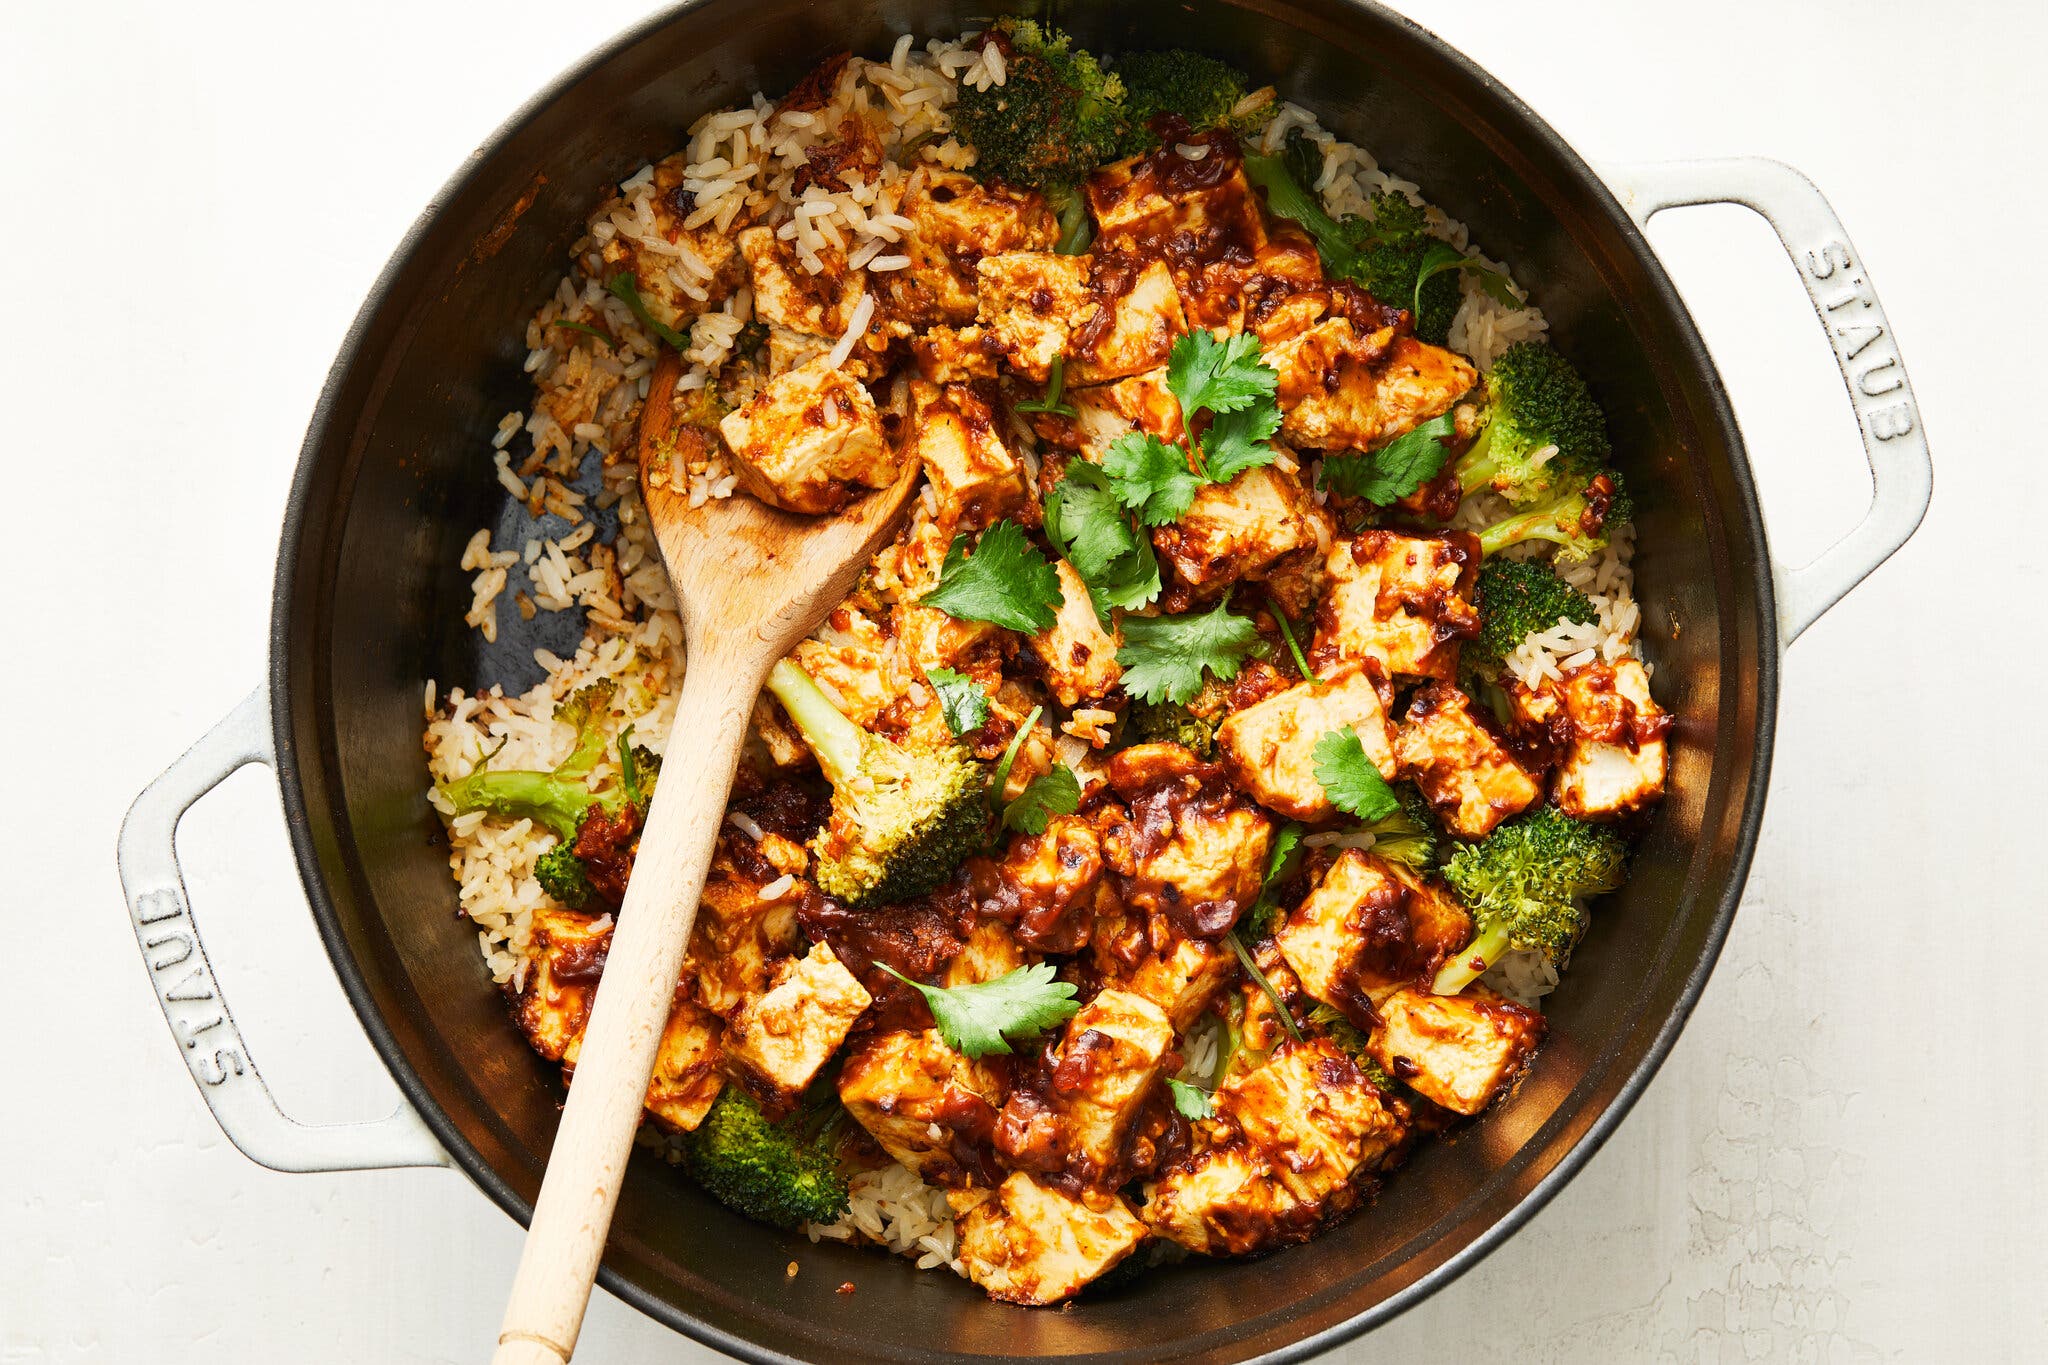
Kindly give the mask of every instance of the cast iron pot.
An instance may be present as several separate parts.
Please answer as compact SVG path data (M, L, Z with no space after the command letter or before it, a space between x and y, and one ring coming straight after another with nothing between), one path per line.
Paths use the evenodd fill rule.
M1764 808L1782 647L1912 534L1930 494L1927 452L1893 339L1859 259L1819 193L1793 170L1760 160L1595 171L1510 92L1425 30L1358 0L1144 0L1057 15L1092 50L1183 44L1230 58L1417 183L1535 287L1559 343L1592 377L1640 507L1637 587L1660 695L1676 715L1670 792L1640 844L1630 884L1604 907L1549 1009L1550 1037L1520 1091L1454 1141L1428 1144L1369 1209L1313 1243L1258 1260L1184 1264L1052 1313L994 1305L968 1283L873 1253L819 1246L740 1220L651 1159L630 1174L601 1278L608 1289L689 1336L753 1361L939 1361L1019 1355L1110 1361L1300 1359L1386 1321L1474 1264L1543 1206L1612 1132L1672 1045L1712 968L1736 907ZM485 645L458 624L469 599L459 548L479 524L516 524L476 453L502 413L529 404L521 338L591 208L637 166L673 151L701 112L789 85L831 50L885 54L899 31L949 35L987 7L918 0L812 6L797 0L699 0L652 18L583 61L519 112L460 170L412 228L365 303L332 370L303 447L276 568L270 681L138 798L122 834L122 873L139 942L180 1049L226 1134L256 1162L297 1171L431 1164L456 1165L515 1219L528 1218L555 1128L561 1081L515 1032L457 909L419 743L422 682L530 686L536 643L567 651L581 625L564 617ZM1640 228L1661 207L1732 200L1772 219L1833 340L1873 467L1876 495L1865 523L1811 566L1787 572L1770 559L1746 453L1713 363ZM409 1105L383 1121L339 1128L297 1125L273 1103L201 949L171 847L177 816L229 772L251 760L274 766L310 908L342 984Z

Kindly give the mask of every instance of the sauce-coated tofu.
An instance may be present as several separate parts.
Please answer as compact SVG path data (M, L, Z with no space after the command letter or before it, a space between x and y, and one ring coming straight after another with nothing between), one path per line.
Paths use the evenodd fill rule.
M1256 579L1296 554L1314 555L1329 542L1331 524L1328 512L1316 504L1298 475L1269 464L1246 469L1226 484L1202 484L1185 514L1176 523L1153 530L1153 544L1178 581L1205 595L1240 579Z
M1472 599L1481 557L1476 537L1461 531L1420 538L1383 530L1370 530L1332 544L1325 565L1331 585L1319 609L1312 661L1320 665L1343 659L1374 660L1388 676L1455 677L1460 641L1477 633L1480 621Z
M1164 914L1136 915L1112 911L1098 919L1091 947L1095 969L1103 985L1144 997L1164 1011L1176 1029L1185 1029L1199 1017L1237 968L1233 951L1221 941L1190 937L1175 929Z
M1031 1305L1050 1304L1067 1298L1117 1264L1145 1239L1146 1228L1117 1195L1109 1192L1085 1204L1020 1172L1010 1174L992 1197L977 1204L957 1224L959 1258L970 1279L999 1301Z
M1033 428L1048 441L1078 449L1091 462L1100 463L1109 447L1119 438L1131 432L1148 433L1169 444L1184 440L1185 432L1177 399L1169 389L1164 368L1130 376L1110 383L1065 391L1064 401L1074 409L1076 415L1034 414Z
M1051 816L1042 834L1022 834L1011 840L999 858L972 859L968 865L972 888L984 916L1001 915L1013 925L1017 939L1042 952L1075 952L1089 944L1096 923L1098 904L1102 901L1104 864L1099 833L1089 816L1063 814ZM985 918L981 924L999 923Z
M1269 809L1302 821L1322 821L1337 813L1316 773L1314 749L1325 734L1348 726L1356 732L1365 751L1386 778L1393 779L1396 771L1391 729L1381 695L1361 665L1347 662L1325 673L1320 684L1304 682L1228 716L1217 730L1216 741L1221 759L1235 781Z
M699 1126L725 1084L720 1068L722 1053L718 1019L687 1001L677 1001L664 1029L646 1099L646 1108L661 1124L675 1131L688 1132Z
M1128 1126L1158 1076L1161 1062L1174 1043L1174 1028L1158 1005L1137 994L1111 989L1100 992L1069 1020L1052 1069L1053 1098L1059 1113L1068 1171L1091 1182L1115 1169Z
M1346 849L1328 869L1314 891L1283 920L1275 935L1276 945L1308 993L1341 1012L1360 1028L1372 1028L1377 1003L1406 985L1422 979L1471 939L1471 918L1448 892L1399 863L1355 849Z
M1012 252L984 258L980 263L980 319L992 332L1013 368L1034 381L1045 383L1053 360L1065 355L1064 382L1075 387L1101 383L1163 366L1174 340L1186 327L1171 273L1156 259L1139 266L1121 258L1109 263L1095 256L1077 256L1043 252Z
M736 472L747 490L767 503L793 512L817 514L839 510L859 487L882 489L893 483L899 471L899 458L885 438L874 401L860 381L826 366L822 357L772 379L742 407L722 418L720 429L735 458Z
M1560 809L1575 818L1614 819L1661 799L1667 774L1667 733L1672 721L1651 697L1647 674L1639 661L1626 657L1613 664L1596 662L1567 675L1561 687L1563 708L1571 729L1571 743L1556 777L1555 796Z
M728 1019L747 1000L766 992L778 966L795 948L798 932L795 917L796 895L786 893L773 900L762 899L760 892L787 872L801 873L809 859L803 847L772 833L765 833L757 849L771 866L748 868L734 846L746 837L730 830L723 834L700 898L700 908L685 964L685 979L693 979L696 999L712 1012Z
M1139 914L1168 913L1202 938L1221 934L1258 897L1273 829L1270 820L1225 781L1220 768L1204 763L1178 744L1138 744L1117 754L1110 763L1109 782L1129 804L1131 817L1105 831L1105 861L1120 875L1124 903Z
M1254 1149L1268 1160L1276 1177L1300 1202L1317 1204L1341 1193L1360 1167L1377 1167L1403 1138L1405 1126L1349 1055L1326 1037L1285 1045L1266 1065L1225 1081L1214 1100L1219 1116L1236 1126Z
M1058 237L1058 222L1039 193L980 182L966 174L926 166L916 172L896 211L914 224L897 253L910 257L908 268L872 274L869 281L885 300L892 316L920 325L972 323L976 317L978 281L973 264L982 257L1009 252L1051 250Z
M1042 672L1048 688L1062 705L1072 708L1084 702L1102 699L1119 682L1123 671L1115 656L1121 645L1120 634L1105 628L1095 611L1085 583L1071 565L1062 559L1054 562L1064 599L1051 626L1026 641Z
M1321 450L1376 448L1450 409L1477 381L1477 371L1458 354L1385 329L1360 334L1349 319L1336 317L1276 343L1267 351L1267 363L1280 372L1278 398L1284 414L1280 435L1298 446Z
M1409 704L1395 744L1402 769L1411 775L1449 831L1467 839L1481 839L1502 821L1524 811L1542 797L1541 783L1511 754L1491 728L1473 713L1470 699L1454 685L1437 680L1419 691Z
M967 384L936 385L920 380L911 385L916 453L943 506L957 513L957 527L975 530L1016 512L1028 498L1024 470L996 432L1002 416L986 394Z
M834 251L823 256L827 269L815 274L803 269L790 242L778 238L774 228L758 227L739 232L737 242L750 270L756 318L767 324L826 339L828 345L839 338L848 327L862 291L861 281L845 269L843 253Z
M785 1099L792 1099L808 1085L841 1044L854 1023L871 1002L871 996L838 959L829 946L819 942L801 959L784 959L766 993L747 1002L732 1016L724 1037L725 1053Z
M848 1111L890 1155L930 1182L955 1187L974 1183L954 1154L955 1133L990 1132L1007 1094L1001 1077L989 1067L950 1049L935 1028L918 1031L898 1031L871 1036L849 1051L838 1080L839 1096Z
M1403 989L1381 1003L1382 1025L1371 1034L1368 1051L1388 1073L1435 1103L1462 1115L1477 1114L1516 1076L1543 1035L1543 1017L1474 984L1461 995L1441 996L1422 988Z
M1276 1177L1268 1161L1241 1139L1236 1142L1210 1147L1183 1159L1146 1186L1142 1219L1154 1234L1202 1255L1241 1255L1307 1239L1318 1231L1323 1221L1317 1209L1307 1207Z

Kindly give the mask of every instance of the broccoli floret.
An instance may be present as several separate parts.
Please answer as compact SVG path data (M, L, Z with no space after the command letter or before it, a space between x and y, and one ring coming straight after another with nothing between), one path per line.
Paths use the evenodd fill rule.
M806 672L785 658L771 671L767 685L803 736L833 790L830 818L811 842L817 888L851 908L909 899L935 889L982 843L988 816L986 771L959 742L911 750L862 730L837 710Z
M1398 193L1386 192L1374 197L1372 217L1352 216L1338 222L1325 211L1316 195L1295 177L1309 166L1309 153L1298 145L1273 155L1244 157L1247 176L1266 192L1269 211L1295 221L1310 233L1329 273L1354 281L1380 302L1417 312L1412 322L1417 336L1434 344L1444 344L1462 299L1457 270L1438 271L1416 287L1428 252L1440 241L1428 232L1424 212Z
M1432 987L1439 994L1457 993L1510 950L1537 950L1561 966L1586 924L1585 899L1617 888L1625 877L1626 845L1611 828L1572 819L1550 805L1502 825L1480 842L1460 847L1446 862L1442 872L1473 914L1479 932L1467 947L1444 963Z
M685 1144L687 1170L708 1193L740 1214L779 1228L793 1229L805 1221L830 1222L845 1213L850 1189L829 1146L819 1138L811 1114L772 1124L754 1102L729 1083Z
M1123 105L1123 83L1058 31L1029 20L1003 20L989 41L1007 40L1005 83L981 91L963 85L952 113L954 131L976 150L975 174L1012 184L1049 190L1077 185L1096 167L1123 154L1132 132Z
M1632 503L1618 474L1608 469L1548 501L1510 515L1478 533L1483 554L1489 557L1511 546L1532 540L1550 541L1557 545L1556 557L1563 561L1585 560L1607 546L1610 528L1624 523L1632 517Z
M1508 348L1496 361L1486 380L1486 425L1456 465L1462 488L1468 494L1489 485L1519 506L1551 498L1562 489L1581 483L1596 473L1611 453L1604 416L1578 372L1551 345L1522 341ZM1537 452L1555 450L1538 463Z
M1249 91L1248 80L1240 71L1217 59L1183 49L1131 53L1117 59L1116 70L1125 88L1125 109L1134 134L1145 133L1145 146L1158 140L1149 133L1149 121L1159 113L1184 119L1195 130L1223 127L1241 136L1249 136L1272 118L1271 103L1233 118L1232 111Z
M1435 866L1438 850L1438 837L1425 799L1413 785L1404 783L1394 791L1401 804L1394 812L1362 828L1375 836L1371 851L1374 855L1402 863L1420 871L1427 871Z
M572 841L564 840L542 855L536 862L534 875L543 890L557 902L570 909L583 910L591 905L597 894L588 878L583 861L574 854Z
M1460 662L1485 663L1492 673L1531 634L1552 629L1562 620L1580 624L1597 624L1598 615L1587 595L1563 581L1548 566L1528 560L1486 560L1477 578L1475 597L1482 627L1478 638L1468 642Z
M1216 723L1195 715L1186 704L1133 702L1127 713L1123 737L1131 744L1158 742L1177 743L1206 759L1213 755Z

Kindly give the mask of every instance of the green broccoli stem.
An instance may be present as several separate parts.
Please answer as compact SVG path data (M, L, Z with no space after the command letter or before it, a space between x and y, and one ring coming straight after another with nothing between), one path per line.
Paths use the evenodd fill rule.
M1442 995L1456 994L1485 973L1508 949L1511 939L1511 927L1504 921L1483 929L1461 952L1444 961L1432 983L1432 992Z
M851 782L861 771L865 734L836 708L806 671L785 657L774 665L767 680L767 689L780 702L810 748L827 780L836 788Z
M530 818L566 841L573 838L583 815L593 805L607 805L606 798L593 796L579 779L565 779L552 773L524 770L489 771L481 766L461 780L442 784L439 789L459 814L480 811L508 819Z
M1460 483L1461 496L1468 496L1491 483L1500 468L1500 460L1490 455L1495 424L1489 422L1481 431L1472 444L1458 460L1456 470Z
M1580 539L1565 524L1561 512L1573 498L1543 505L1521 514L1509 517L1486 528L1478 534L1483 556L1491 556L1509 547L1530 540L1546 540L1561 545L1569 545ZM1572 517L1571 521L1575 525L1579 518Z
M1060 235L1053 248L1056 254L1075 255L1085 252L1092 243L1094 232L1085 197L1076 186L1060 186L1047 190L1047 200L1059 219Z
M1247 177L1266 193L1267 207L1274 215L1293 220L1311 234L1332 273L1348 275L1355 256L1338 223L1330 217L1313 191L1296 183L1280 155L1244 155L1242 164Z

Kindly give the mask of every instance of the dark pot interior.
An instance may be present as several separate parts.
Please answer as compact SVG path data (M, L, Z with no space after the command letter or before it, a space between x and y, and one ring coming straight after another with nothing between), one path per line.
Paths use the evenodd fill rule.
M1246 4L1149 2L1078 8L1059 16L1089 48L1190 45L1236 61L1414 180L1535 288L1560 344L1594 380L1641 508L1637 586L1661 696L1678 715L1672 789L1640 847L1634 879L1602 912L1550 1008L1551 1038L1518 1095L1454 1140L1426 1146L1369 1210L1312 1244L1259 1260L1175 1267L1053 1313L997 1306L953 1276L769 1231L730 1215L658 1162L636 1169L621 1199L605 1283L645 1310L707 1342L756 1359L923 1361L1005 1355L1220 1361L1308 1352L1383 1320L1446 1281L1523 1222L1606 1136L1667 1050L1718 952L1748 863L1771 750L1777 659L1766 554L1747 464L1716 375L1685 312L1640 235L1575 155L1498 84L1402 18L1347 0L1251 0ZM514 517L489 475L487 439L501 413L527 407L523 323L558 279L583 218L617 180L680 145L686 125L705 110L788 85L832 49L883 55L899 30L951 35L962 20L940 0L814 6L797 0L707 0L656 18L596 55L518 114L439 196L395 256L348 339L309 431L283 537L276 589L272 674L282 787L314 912L346 988L399 1081L474 1180L522 1221L540 1182L562 1092L556 1070L526 1049L480 965L473 933L459 917L419 746L421 684L530 686L535 643L566 649L580 627L565 615L525 632L508 609L496 648L458 625L469 598L459 547L477 527Z

